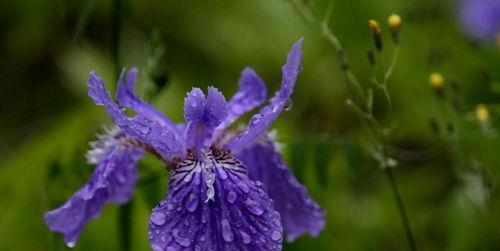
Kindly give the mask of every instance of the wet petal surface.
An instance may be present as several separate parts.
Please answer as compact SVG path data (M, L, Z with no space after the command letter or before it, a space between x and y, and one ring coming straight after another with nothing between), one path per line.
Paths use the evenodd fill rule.
M228 105L228 115L226 119L217 127L217 133L223 130L232 123L236 120L242 115L256 107L260 105L265 101L267 94L267 89L264 82L256 73L253 69L249 68L245 68L242 72L239 81L239 89L231 99Z
M301 66L302 54L301 49L302 39L300 39L292 48L288 55L286 64L282 68L282 80L280 89L272 99L270 104L264 107L257 113L251 119L246 130L236 136L228 142L227 147L233 151L236 152L250 143L252 143L255 139L266 131L290 102L290 97L293 91L294 86L299 73L301 70Z
M122 204L127 202L131 197L135 184L137 171L136 168L137 161L142 157L143 151L138 149L116 146L107 153L107 154L97 166L88 182L79 190L62 206L46 213L45 218L46 223L52 231L63 233L65 241L69 247L74 246L79 235L86 223L92 219L97 217L106 203Z
M176 127L175 123L174 123L160 111L155 108L141 99L135 92L135 85L137 78L138 72L137 68L132 68L127 72L123 72L119 79L116 93L116 97L120 105L131 109L137 113L139 113L148 118L156 121L162 126L167 128L172 131L176 132L177 136L181 137L180 131Z
M309 195L306 188L300 184L296 178L283 161L281 155L276 149L273 142L269 140L260 139L237 154L238 158L247 166L250 179L263 182L267 188L270 197L274 200L276 209L280 213L284 230L288 241L292 241L304 233L308 233L315 237L323 230L325 223L325 213L313 199Z
M150 244L154 251L165 250L211 250L215 251L230 250L280 250L283 236L279 215L273 208L272 202L268 197L264 187L260 182L254 182L249 180L246 173L246 168L237 160L226 152L217 152L213 154L205 154L202 162L192 158L188 158L173 171L169 187L169 196L154 209L150 218L149 229Z
M187 124L186 135L187 147L194 147L199 152L205 147L205 143L210 139L214 130L227 116L227 103L223 95L215 88L209 86L207 97L204 94L199 88L193 88L187 95L185 99L184 110L184 114Z
M184 156L186 151L184 139L177 136L175 132L163 126L157 121L150 118L140 113L133 117L128 117L122 109L111 98L109 92L105 89L103 80L97 76L95 72L90 72L88 83L89 89L88 94L96 104L104 107L115 124L126 134L146 145L151 147L166 161L167 161Z

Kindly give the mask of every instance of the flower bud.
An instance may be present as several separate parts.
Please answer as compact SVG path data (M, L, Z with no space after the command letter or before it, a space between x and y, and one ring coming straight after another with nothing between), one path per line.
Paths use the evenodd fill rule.
M481 123L485 123L489 121L490 117L489 109L483 104L478 104L476 107L475 111L476 119Z
M382 38L382 31L377 21L370 19L368 22L369 27L372 33L374 39L375 45L378 51L381 51L383 47Z
M443 88L444 84L444 79L442 74L437 72L433 72L435 73L431 73L429 77L429 82L432 88L436 90L441 89Z
M399 36L401 28L401 18L400 16L396 14L393 14L388 17L388 24L390 28L391 34L392 37L395 44L399 44L400 40Z

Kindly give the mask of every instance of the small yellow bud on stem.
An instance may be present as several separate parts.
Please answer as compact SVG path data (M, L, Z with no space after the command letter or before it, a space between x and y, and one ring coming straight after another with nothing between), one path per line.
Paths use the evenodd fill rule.
M442 89L444 85L444 79L441 73L435 72L433 73L431 73L429 77L429 82L432 88L435 89Z
M391 35L395 44L399 44L400 40L399 33L400 35L401 25L401 18L400 16L396 14L393 14L388 17L388 23L391 33Z
M481 123L486 123L489 121L490 117L490 113L488 108L483 104L478 104L476 107L475 111L476 119Z
M434 89L439 98L443 99L444 97L444 88L443 90L444 84L444 78L442 74L438 72L434 72L429 75L429 84L431 85L432 89Z
M381 51L383 47L382 38L382 31L377 21L370 19L368 22L369 27L372 33L374 39L375 45L378 51Z

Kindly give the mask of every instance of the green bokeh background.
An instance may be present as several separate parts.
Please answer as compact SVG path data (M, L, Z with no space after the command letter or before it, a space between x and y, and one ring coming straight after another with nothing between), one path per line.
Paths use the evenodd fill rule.
M326 228L317 239L306 236L284 246L284 250L408 250L408 246L387 179L367 152L365 129L345 102L349 95L336 53L317 29L308 26L289 2L282 0L194 1L129 0L122 3L122 25L119 48L122 66L142 69L139 79L139 93L152 97L151 102L176 121L182 121L183 96L194 86L203 88L212 85L223 91L228 99L234 90L242 67L251 66L263 77L272 93L279 85L286 53L297 38L304 37L304 53L303 68L293 96L293 109L282 114L274 126L278 131L286 161L313 196L327 210ZM473 42L463 35L456 21L454 1L419 0L415 1L357 1L337 0L330 26L342 42L354 73L367 88L373 71L366 58L366 51L373 46L366 20L373 18L379 20L384 30L384 60L388 61L394 49L385 21L390 13L399 13L403 20L400 58L388 86L394 103L393 116L387 121L385 103L381 93L376 93L375 113L382 122L393 124L389 142L398 151L392 156L400 161L395 173L409 216L419 250L500 250L500 197L496 185L500 172L499 156L500 140L494 132L498 127L500 64L500 51L493 45ZM63 203L89 176L93 167L85 163L84 153L89 149L88 144L109 120L102 108L93 105L86 94L86 81L89 71L95 70L106 79L108 88L114 88L115 73L111 50L112 1L38 0L0 1L0 158L0 250L66 250L61 237L48 231L43 221L43 213ZM166 193L167 174L162 163L149 156L140 165L141 178L132 201L130 250L149 250L147 239L147 222L150 210ZM108 204L98 220L91 221L83 232L75 250L121 250L119 207ZM429 74L439 70L445 77L446 91L450 92L449 84L455 82L461 88L457 98L463 108L457 113L447 102L436 97L427 82ZM486 103L491 111L491 128L485 133L474 119L473 110L477 103ZM169 73L167 86L155 92L151 74L155 62L160 62L159 73ZM311 4L318 16L326 10L326 1L311 0ZM429 126L429 118L435 118L439 123L441 135L434 134ZM151 52L153 43L166 50L162 58ZM447 123L453 125L455 132L450 135L446 132Z

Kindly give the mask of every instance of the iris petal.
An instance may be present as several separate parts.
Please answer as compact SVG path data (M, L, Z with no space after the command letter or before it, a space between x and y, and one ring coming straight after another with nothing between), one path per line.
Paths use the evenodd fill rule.
M276 209L280 213L284 230L288 241L292 241L306 232L316 237L322 230L325 224L325 213L313 199L309 195L306 188L302 185L299 182L283 161L281 155L277 150L273 142L269 140L259 140L241 151L237 156L248 168L248 174L250 179L263 182L268 190L270 198L274 200Z
M154 209L150 218L149 229L150 244L154 251L165 250L265 250L281 250L282 236L282 230L279 213L274 210L273 203L269 198L262 183L249 180L246 173L246 168L236 159L226 152L219 152L214 154L205 154L203 160L188 158L172 171L168 197L164 200Z
M264 107L256 114L252 118L246 130L236 136L228 142L227 147L236 152L240 149L253 142L256 138L264 133L271 125L285 108L293 91L294 86L299 73L301 70L301 64L302 54L301 49L302 39L301 39L295 43L288 55L286 64L282 68L282 80L280 89L272 99L270 104Z
M256 107L260 105L265 101L267 94L267 89L264 82L256 73L253 69L249 68L245 68L241 73L239 81L239 89L234 95L229 102L228 107L228 115L226 119L216 128L215 138L226 128L236 120L242 115Z
M115 124L126 134L146 145L152 147L164 160L169 161L179 157L183 157L186 151L184 139L175 135L175 131L162 126L159 122L148 117L140 113L133 117L128 117L125 113L111 98L109 92L105 89L103 80L97 76L95 72L90 72L88 83L89 89L88 94L96 104L104 107Z
M120 105L131 109L137 113L140 113L152 120L157 121L160 125L169 129L176 132L179 137L181 135L173 122L160 111L155 108L141 99L135 92L134 88L136 81L138 73L137 68L132 68L127 72L123 72L119 79L117 88L116 97Z
M199 152L205 147L205 143L210 139L214 130L226 117L228 113L227 110L227 103L223 95L216 88L210 87L206 98L204 94L199 88L193 88L192 91L188 93L185 99L184 110L184 114L187 124L186 135L186 139L188 147L194 147Z
M97 166L87 184L78 190L64 205L45 214L45 219L46 223L52 231L63 233L65 241L69 247L73 247L80 233L88 221L98 216L106 203L122 204L127 202L131 196L135 185L137 169L136 168L137 161L142 157L144 151L134 148L126 148L122 146L117 146L112 149L108 153Z

